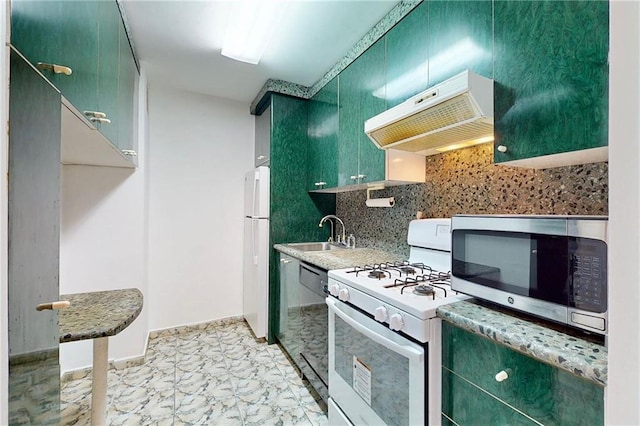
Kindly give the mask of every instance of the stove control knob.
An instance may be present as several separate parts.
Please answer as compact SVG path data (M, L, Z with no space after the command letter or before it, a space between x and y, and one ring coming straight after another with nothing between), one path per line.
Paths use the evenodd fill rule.
M339 290L338 298L342 301L348 301L349 299L349 293L348 289L344 288Z
M335 297L338 297L340 289L338 284L332 284L329 289L331 295Z
M385 322L388 318L388 314L387 310L384 306L380 306L375 309L375 314L374 316L377 321L381 322Z
M393 314L392 316L391 314L389 321L389 325L392 330L399 331L403 329L404 327L404 322L403 317L399 314Z

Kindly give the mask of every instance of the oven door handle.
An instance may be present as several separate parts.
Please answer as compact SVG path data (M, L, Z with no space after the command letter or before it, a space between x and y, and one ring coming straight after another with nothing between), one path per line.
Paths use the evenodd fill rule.
M338 304L338 302L329 297L326 301L331 311L332 311L349 325L375 342L380 344L414 362L423 362L423 352L416 349L410 346L399 344L379 334L356 321L349 315L341 310Z

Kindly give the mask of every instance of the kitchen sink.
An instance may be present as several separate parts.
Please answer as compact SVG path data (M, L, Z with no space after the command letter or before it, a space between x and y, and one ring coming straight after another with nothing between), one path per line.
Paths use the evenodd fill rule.
M306 243L295 243L285 244L285 246L301 251L306 252L322 251L337 250L343 250L347 247L337 245L333 243L325 242L308 242Z

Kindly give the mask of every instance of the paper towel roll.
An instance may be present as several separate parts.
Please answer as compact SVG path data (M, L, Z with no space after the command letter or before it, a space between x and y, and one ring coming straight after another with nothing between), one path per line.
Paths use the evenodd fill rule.
M395 201L394 197L388 197L390 198L386 198L370 199L366 200L366 206L369 207L392 207L395 205Z

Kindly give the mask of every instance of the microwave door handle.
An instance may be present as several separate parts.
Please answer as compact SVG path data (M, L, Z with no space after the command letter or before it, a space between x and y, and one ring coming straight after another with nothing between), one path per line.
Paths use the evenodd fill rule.
M364 326L350 317L347 313L343 312L338 306L336 301L331 298L327 298L326 302L331 310L350 326L366 336L375 342L380 344L414 362L422 362L424 353L410 346L399 344L385 337L380 335Z

